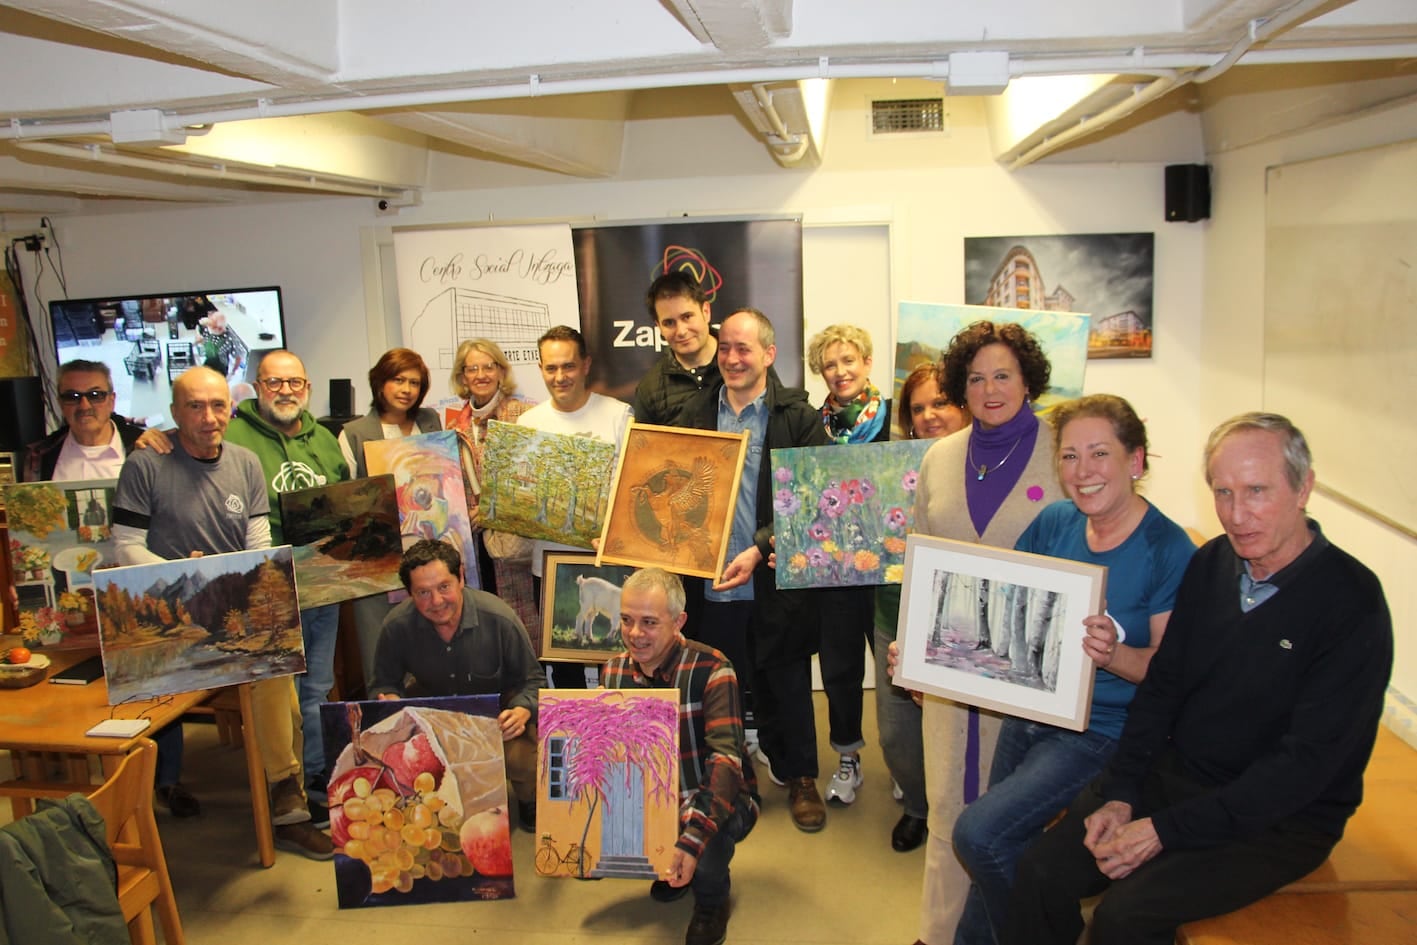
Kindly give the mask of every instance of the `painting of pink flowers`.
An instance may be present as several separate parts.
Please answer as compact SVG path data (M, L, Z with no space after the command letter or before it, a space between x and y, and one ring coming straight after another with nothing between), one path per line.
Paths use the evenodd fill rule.
M845 446L840 445L773 450L771 459L774 515L777 556L776 581L779 588L838 587L902 583L906 535L913 521L914 496L921 462L930 440L904 440Z

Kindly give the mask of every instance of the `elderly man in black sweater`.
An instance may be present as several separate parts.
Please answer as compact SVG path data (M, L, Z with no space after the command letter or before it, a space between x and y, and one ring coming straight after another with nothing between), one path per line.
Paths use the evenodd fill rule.
M1103 776L1074 801L1066 817L1037 841L1019 864L1004 945L1074 944L1083 927L1077 901L1107 890L1093 917L1092 945L1169 945L1182 923L1243 907L1315 869L1328 855L1362 797L1362 777L1376 738L1393 652L1391 619L1379 581L1368 568L1329 542L1304 511L1314 480L1305 438L1286 418L1271 414L1245 414L1223 423L1212 433L1205 450L1206 476L1225 533L1196 552L1179 589L1168 631L1133 702L1116 755Z

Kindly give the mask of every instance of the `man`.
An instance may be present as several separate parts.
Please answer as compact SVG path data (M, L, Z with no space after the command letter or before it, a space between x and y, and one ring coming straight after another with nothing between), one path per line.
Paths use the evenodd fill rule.
M634 416L641 423L676 426L685 425L685 410L698 392L715 388L721 381L716 359L717 341L711 331L711 305L698 281L684 271L671 271L658 276L649 287L646 298L647 307L661 337L668 349L637 387L632 404Z
M730 882L729 866L737 844L750 832L758 817L756 781L746 753L737 679L732 665L718 651L683 638L685 593L680 578L656 567L637 571L624 582L620 599L621 635L628 650L606 662L601 675L606 689L679 689L681 832L665 879L653 882L650 895L658 901L673 901L692 888L696 904L686 935L686 945L717 945L725 939L729 910Z
M464 586L462 558L456 548L444 542L424 538L405 551L400 566L400 579L411 597L395 606L385 619L376 649L373 694L378 699L400 698L405 695L432 696L495 694L502 699L498 719L504 742L506 771L518 803L518 820L524 831L535 832L536 770L537 743L535 726L538 692L544 681L525 627L509 607L491 594Z
M719 582L709 586L696 639L724 653L735 666L751 667L759 743L771 766L769 773L775 782L788 784L791 816L797 828L811 833L823 828L827 810L815 783L818 772L810 661L818 637L807 591L777 591L773 572L767 565L773 521L770 457L772 449L828 444L825 429L804 390L784 387L770 370L776 354L772 322L756 309L741 309L725 319L719 331L717 357L723 384L717 392L701 394L688 409L695 428L749 434L749 444L732 525L728 564Z
M126 455L135 449L145 429L114 412L115 398L110 368L101 362L75 359L60 366L57 384L59 408L64 422L58 429L46 437L26 447L20 474L21 481L77 480L111 478L116 477Z
M1206 476L1225 535L1197 550L1182 580L1165 636L1135 697L1116 754L1104 775L1071 804L1067 817L1029 848L1017 870L1005 943L1074 943L1082 929L1077 900L1108 890L1093 916L1093 945L1170 943L1182 923L1240 908L1303 876L1324 861L1362 797L1362 775L1373 747L1392 661L1392 625L1382 589L1373 572L1329 542L1304 510L1314 482L1308 446L1300 431L1281 415L1253 413L1229 419L1212 432L1205 450Z
M288 351L278 350L266 354L257 367L257 400L240 401L226 435L227 441L247 448L256 453L265 474L272 545L285 544L278 493L335 483L349 478L350 472L335 435L320 425L308 410L310 386L302 360ZM303 744L302 760L308 791L323 794L328 777L319 709L334 684L334 655L338 632L339 604L303 609L300 614L307 670L296 679Z
M225 377L207 367L191 367L173 383L171 412L176 425L176 442L168 454L142 449L127 460L119 477L113 512L114 534L122 564L134 564L271 547L267 495L259 459L246 448L222 442L230 419L230 395ZM299 715L293 683L287 676L252 683L255 734L272 794L271 805L276 845L317 860L333 857L331 840L312 826L303 784L297 721L292 738L290 719Z
M545 432L590 437L612 443L619 449L632 416L629 404L588 390L587 386L591 365L583 337L578 330L565 326L553 326L538 341L541 374L550 398L528 410L516 422ZM585 688L587 670L579 664L552 663L551 679L558 688ZM532 550L532 570L535 596L539 601L544 552L583 550L552 542L535 541Z

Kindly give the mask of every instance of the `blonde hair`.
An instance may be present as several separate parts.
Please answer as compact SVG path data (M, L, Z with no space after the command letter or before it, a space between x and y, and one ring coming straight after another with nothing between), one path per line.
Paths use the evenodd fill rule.
M860 353L863 360L872 358L873 348L871 338L865 330L851 324L833 324L814 335L810 341L808 351L808 365L811 371L818 375L822 374L824 353L827 348L837 343L854 345Z
M469 401L472 392L463 378L463 370L468 353L477 351L489 357L503 371L499 389L503 395L509 395L515 390L516 382L512 374L510 363L498 345L489 339L481 338L463 340L456 350L450 381L452 391L460 398Z

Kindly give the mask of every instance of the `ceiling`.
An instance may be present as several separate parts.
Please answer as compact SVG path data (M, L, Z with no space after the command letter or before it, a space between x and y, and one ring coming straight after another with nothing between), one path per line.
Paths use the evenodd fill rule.
M886 78L912 80L911 87L983 99L994 159L1013 169L1040 160L1127 160L1118 136L1160 129L1177 109L1214 106L1246 71L1269 84L1320 85L1377 79L1369 98L1417 94L1417 2L1401 0L878 0L525 0L518 4L433 0L396 5L377 0L5 0L0 18L0 213L77 214L132 200L229 204L322 193L372 196L400 207L439 187L430 170L433 154L507 163L577 179L613 178L621 171L627 127L645 113L672 111L679 100L716 103L783 168L817 166L826 152L834 86ZM1291 109L1290 125L1313 119Z

